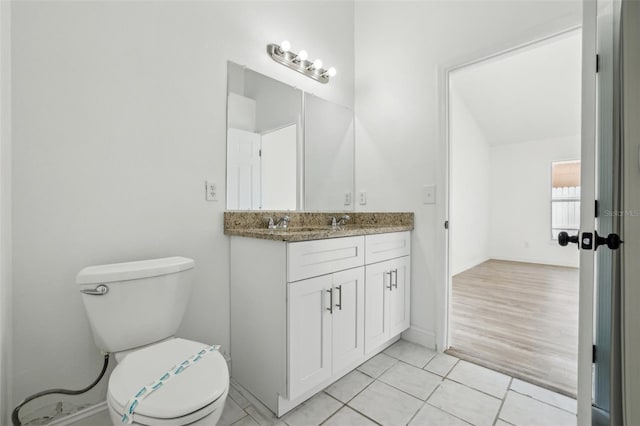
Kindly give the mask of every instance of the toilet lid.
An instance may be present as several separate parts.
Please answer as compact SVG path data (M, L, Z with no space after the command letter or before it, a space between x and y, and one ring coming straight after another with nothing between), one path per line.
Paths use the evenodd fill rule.
M161 419L167 419L181 417L201 409L217 400L227 389L229 382L229 376L226 363L222 355L218 351L207 353L202 359L185 370L179 375L173 376L162 388L151 394L136 407L135 412L141 415ZM175 365L189 358L208 345L198 342L176 338L134 352L126 356L116 367L110 376L109 385L109 395L118 405L124 407L127 403L140 388L155 381Z

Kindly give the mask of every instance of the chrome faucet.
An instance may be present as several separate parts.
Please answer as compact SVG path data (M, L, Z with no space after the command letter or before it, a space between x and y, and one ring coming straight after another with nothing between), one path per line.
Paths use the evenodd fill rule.
M344 215L338 219L337 220L335 216L331 218L331 223L332 227L342 226L345 225L348 220L350 220L350 216L346 215Z
M263 219L266 224L267 222L267 228L270 229L275 229L276 227L276 226L272 217L266 217Z
M291 219L290 218L288 215L285 215L279 219L278 220L275 224L275 228L287 229L289 223Z

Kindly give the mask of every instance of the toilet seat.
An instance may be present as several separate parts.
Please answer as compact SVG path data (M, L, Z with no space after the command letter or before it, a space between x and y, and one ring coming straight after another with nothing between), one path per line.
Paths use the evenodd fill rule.
M160 389L144 399L136 409L134 415L134 422L142 424L165 425L181 425L190 423L206 416L218 408L217 400L226 395L229 384L229 375L226 362L218 351L208 353L202 359L185 370L178 376L174 376ZM109 405L119 413L123 413L125 407L131 397L143 386L153 382L174 366L190 357L209 345L198 342L177 338L144 348L129 354L116 367L112 373L109 382L108 397Z

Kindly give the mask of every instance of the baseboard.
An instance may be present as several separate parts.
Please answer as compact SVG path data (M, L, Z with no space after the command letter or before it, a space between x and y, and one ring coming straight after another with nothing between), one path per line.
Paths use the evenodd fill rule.
M454 276L465 271L481 264L491 259L490 255L480 258L473 261L469 262L459 269L459 271L451 271L451 275Z
M489 260L497 260L515 262L537 264L544 265L565 267L574 268L578 268L579 264L577 265L566 262L555 262L552 260L546 260L516 257L506 256L491 256Z
M436 349L436 337L434 331L426 330L420 328L412 325L409 329L405 330L402 334L402 338L410 342L426 347L430 349Z
M48 426L67 426L72 425L77 422L84 419L95 415L107 410L108 409L106 400L104 401L86 408L60 419L54 421L48 424Z

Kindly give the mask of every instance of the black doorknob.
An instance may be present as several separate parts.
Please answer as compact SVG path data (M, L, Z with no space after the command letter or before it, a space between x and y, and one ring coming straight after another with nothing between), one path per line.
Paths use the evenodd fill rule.
M606 245L609 249L614 250L618 249L623 242L618 234L612 233L605 237L599 236L595 231L595 237L594 241L595 245L595 250L602 245Z
M568 245L570 243L578 244L579 239L578 235L569 236L567 232L563 231L558 234L558 241L559 245L563 246L563 247Z

